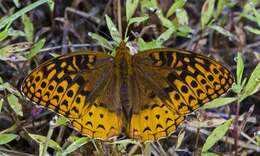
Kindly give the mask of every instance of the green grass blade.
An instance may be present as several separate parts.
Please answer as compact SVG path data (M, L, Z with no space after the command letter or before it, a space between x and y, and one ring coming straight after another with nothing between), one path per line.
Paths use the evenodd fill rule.
M233 102L237 100L237 98L235 97L225 97L221 98L218 98L214 100L209 102L204 105L203 106L204 109L208 109L220 107L228 104Z
M8 143L15 139L17 136L16 134L0 134L0 145L3 145Z
M111 19L108 15L105 15L107 27L108 27L110 34L114 41L118 42L116 43L119 44L121 42L122 38L122 37L117 28Z
M75 141L71 144L63 151L61 155L64 156L65 156L81 147L82 146L90 141L90 139L86 137L81 137L83 138L80 138Z
M46 141L46 137L41 135L33 134L29 134L30 137L38 143L40 144L44 144ZM56 150L62 150L62 149L58 143L51 139L49 140L48 141L48 146Z
M29 59L30 59L39 53L41 49L42 49L44 45L46 40L44 38L40 40L36 43L35 43L26 57Z
M241 53L238 53L236 60L237 60L237 70L236 74L237 78L237 84L240 85L241 85L242 78L244 69L244 63Z
M169 17L174 14L177 10L178 9L184 8L183 7L185 4L187 0L176 0L173 4L168 11L166 15L166 17Z
M260 87L260 63L259 63L254 70L251 75L247 83L242 92L242 94L240 100L241 101L247 97L255 93L256 92L258 87Z
M133 15L138 5L139 1L140 0L127 0L126 3L126 13L127 21L129 21L129 20Z
M206 0L203 5L201 12L201 20L200 18L201 22L201 26L203 30L204 28L210 20L213 14L215 2L215 0Z
M33 24L30 18L25 14L22 16L22 21L24 26L24 30L26 37L27 41L31 42L33 41L34 33L34 29Z
M21 116L23 116L22 107L18 100L18 98L14 95L13 94L9 94L7 97L8 102L11 107L15 112L17 114Z
M29 5L13 14L7 17L5 17L1 19L0 20L0 29L1 29L6 26L9 22L12 23L12 22L26 13L43 4L49 1L50 0L39 0Z
M90 33L88 34L92 39L97 40L98 43L103 47L111 51L113 51L114 48L113 47L106 38L103 37L98 34L94 33Z

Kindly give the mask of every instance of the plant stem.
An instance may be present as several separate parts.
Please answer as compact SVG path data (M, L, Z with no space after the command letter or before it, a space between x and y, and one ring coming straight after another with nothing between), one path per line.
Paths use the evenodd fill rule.
M93 143L95 150L96 148L97 155L100 156L101 155L99 149L96 144L95 140L91 139L92 145Z
M122 38L122 25L121 12L121 0L117 0L117 10L118 22L118 26L119 32Z
M196 139L195 145L195 149L199 148L198 147L199 139L200 128L197 128Z
M238 142L240 135L239 124L239 120L240 106L240 98L238 98L236 108L236 112L235 123L234 128L235 138L234 142L235 140L235 156L238 156ZM240 94L238 94L238 97L240 97Z
M145 143L144 146L143 155L146 156L150 156L151 154L151 143L147 142L149 143Z
M50 128L49 128L47 136L45 141L43 150L41 154L39 155L44 156L46 156L47 149L48 147L48 143L51 138L51 137L53 133L53 131L56 126L50 123Z

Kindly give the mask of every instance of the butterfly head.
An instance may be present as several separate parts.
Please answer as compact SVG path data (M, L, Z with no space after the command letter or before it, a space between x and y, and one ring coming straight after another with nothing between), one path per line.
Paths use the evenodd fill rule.
M131 59L131 55L129 49L124 41L122 41L116 49L115 61L118 65L122 63L122 61L126 61L127 63L128 64L129 64Z

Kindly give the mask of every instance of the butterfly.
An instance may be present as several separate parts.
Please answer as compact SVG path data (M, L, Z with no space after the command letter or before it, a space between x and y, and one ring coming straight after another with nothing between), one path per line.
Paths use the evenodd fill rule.
M69 119L73 128L79 131L83 134L95 139L108 140L121 134L124 133L130 138L136 139L141 142L156 140L166 137L175 131L177 127L185 120L185 115L190 113L197 109L204 104L224 94L231 86L234 80L231 72L225 67L218 62L208 57L186 50L166 48L147 50L131 55L126 43L121 42L117 48L115 57L101 52L77 52L51 59L36 68L24 79L21 89L23 95L33 102L48 108Z

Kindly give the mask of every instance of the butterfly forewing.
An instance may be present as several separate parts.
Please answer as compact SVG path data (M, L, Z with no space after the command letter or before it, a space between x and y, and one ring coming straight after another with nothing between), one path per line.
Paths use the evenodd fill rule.
M69 118L72 122L73 126L84 134L97 138L103 139L107 139L119 133L121 128L121 119L115 109L116 100L106 97L99 96L108 90L112 90L111 85L112 81L113 65L113 58L101 52L86 52L84 53L75 53L55 58L50 60L33 70L25 79L22 85L22 91L24 95L32 101ZM115 124L105 124L108 120L110 115Z

